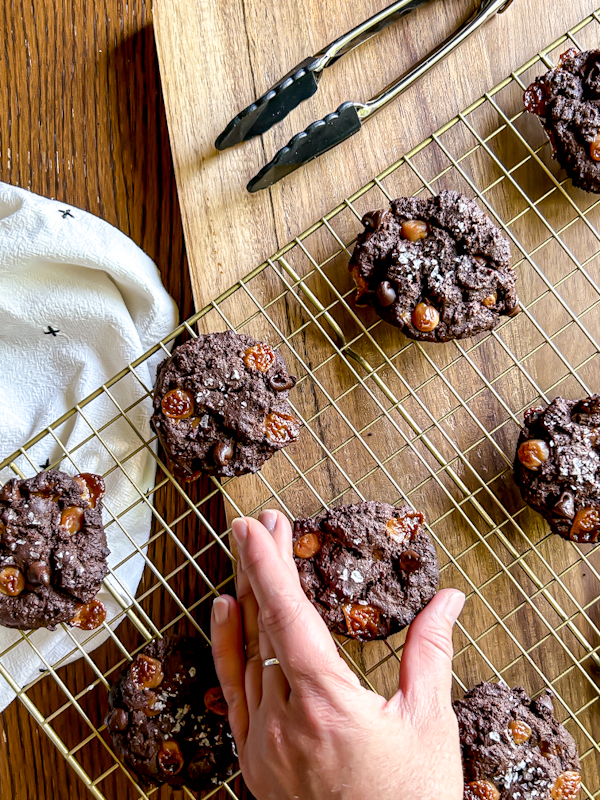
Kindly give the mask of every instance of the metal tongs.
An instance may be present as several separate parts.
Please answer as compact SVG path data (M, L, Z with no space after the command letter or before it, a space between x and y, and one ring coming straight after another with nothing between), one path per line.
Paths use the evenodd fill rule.
M269 187L304 164L331 149L360 130L362 123L401 94L433 66L443 59L491 17L506 10L513 0L481 0L479 7L457 30L397 81L387 87L378 95L365 103L346 101L334 112L308 126L306 130L294 136L247 185L248 192L254 192ZM420 6L424 5L430 0L399 0L337 39L315 55L304 60L286 75L265 94L238 114L218 137L215 143L217 149L222 150L264 133L284 118L297 106L315 93L323 70L397 20Z

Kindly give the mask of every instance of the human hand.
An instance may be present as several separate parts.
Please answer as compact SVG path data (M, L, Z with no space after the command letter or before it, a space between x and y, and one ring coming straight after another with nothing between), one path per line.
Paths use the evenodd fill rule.
M239 549L237 594L239 603L224 594L213 602L212 641L216 669L229 710L229 719L246 785L259 800L463 800L463 783L457 721L451 706L452 627L464 605L464 594L455 590L441 590L411 624L401 659L398 691L389 701L362 687L358 679L342 659L325 624L303 592L293 558L291 525L280 512L264 511L259 521L249 518L234 520L232 530ZM278 658L281 665L262 667L264 659Z

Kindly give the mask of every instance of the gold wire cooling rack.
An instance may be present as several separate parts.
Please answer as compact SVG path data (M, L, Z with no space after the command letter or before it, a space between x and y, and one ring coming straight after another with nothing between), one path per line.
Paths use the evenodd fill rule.
M136 486L138 503L152 508L153 526L147 544L132 548L132 558L144 553L146 571L135 601L125 602L113 567L108 588L121 600L120 627L100 629L110 635L106 644L88 655L74 642L72 655L81 655L77 670L45 661L46 672L21 690L1 664L0 672L97 799L169 797L168 788L143 790L113 752L104 724L107 688L116 673L152 637L170 630L195 629L208 640L210 601L221 590L234 591L228 534L211 526L211 506L220 495L231 513L255 514L265 507L278 507L291 516L314 514L324 506L366 498L409 502L425 511L440 557L442 585L462 588L469 598L455 634L454 687L457 696L480 680L499 679L524 686L533 696L548 686L555 694L556 713L577 740L582 764L583 798L600 798L600 546L579 546L550 535L542 519L523 505L510 473L522 411L553 396L581 397L598 390L600 279L600 198L575 190L554 162L538 122L522 111L522 91L535 76L553 65L566 47L597 47L600 21L598 11L539 54L196 315L0 465L26 477L38 471L36 449L47 436L62 450L54 465L77 471L78 448L90 442L106 450L106 430L120 420L130 422L135 406L118 402L131 384L141 382L135 368L178 336L195 336L197 331L233 328L278 346L298 382L291 401L305 426L300 441L273 457L259 475L182 487L167 470L151 439L137 432L138 445L114 457L113 471L128 482L130 460L146 448L160 470L154 488ZM474 197L495 218L511 242L523 311L490 333L465 341L433 346L407 340L367 309L356 309L346 263L363 214L400 195L437 191L454 187ZM398 662L404 640L402 632L382 643L338 642L340 650L367 686L388 695L395 690ZM69 450L60 442L76 416L86 422L90 433ZM208 796L238 798L246 795L238 774ZM107 535L117 529L126 534L127 509L112 513L109 497ZM113 409L101 425L91 422L93 405L109 399ZM160 501L167 488L179 498L174 511ZM159 550L166 562L163 573L153 563ZM152 388L144 385L142 403L148 403Z

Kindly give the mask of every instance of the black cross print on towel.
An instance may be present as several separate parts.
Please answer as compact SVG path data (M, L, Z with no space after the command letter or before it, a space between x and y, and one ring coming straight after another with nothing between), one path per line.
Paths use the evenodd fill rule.
M74 218L73 214L72 214L70 209L66 209L66 210L59 209L59 213L63 214L62 215L63 220L64 219L68 216L72 218Z
M49 330L45 330L42 332L46 335L50 335L50 334L54 337L58 336L57 335L60 331L60 329L55 329L50 325L49 324L48 329Z

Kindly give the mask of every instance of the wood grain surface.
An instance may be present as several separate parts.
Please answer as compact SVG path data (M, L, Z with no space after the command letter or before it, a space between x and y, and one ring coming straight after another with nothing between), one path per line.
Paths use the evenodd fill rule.
M249 179L294 135L347 100L366 101L399 76L454 29L475 6L474 0L433 1L378 35L323 73L318 92L263 136L220 153L214 149L214 140L232 117L259 96L297 64L360 21L387 6L385 0L318 0L267 2L260 0L232 0L216 3L205 0L155 0L155 24L168 121L196 305L201 308L369 180L544 47L597 8L596 0L548 3L543 0L517 0L408 91L365 124L354 137L269 189L250 196L244 189Z
M203 305L476 97L536 51L596 7L596 1L580 0L552 5L536 0L516 0L511 9L403 98L372 120L358 136L271 190L251 198L244 190L247 180L294 133L348 99L367 99L428 49L472 7L469 1L435 2L342 61L325 75L318 94L262 139L218 155L211 144L228 119L305 56L386 3L380 0L277 1L157 0L155 14L168 119L196 303ZM87 209L118 226L154 258L184 317L193 311L149 7L143 0L87 2L0 0L0 21L4 32L4 103L0 113L0 179ZM0 717L0 800L84 798L90 795L18 701ZM187 604L196 601L199 589L159 533L149 554L165 575L176 571L169 583ZM150 591L144 607L159 625L171 620L178 610L163 593L151 592L152 580L147 574L139 592ZM72 747L89 735L89 729L73 713L57 716L52 725ZM181 497L168 483L156 497L157 508L169 520L176 520L186 507ZM260 502L260 488L249 478L227 489L246 509ZM53 681L43 680L30 695L40 707L55 708L63 701ZM215 581L228 574L229 566L213 546L199 562ZM108 799L136 797L119 772L101 784ZM516 602L512 587L497 584L489 595L506 614ZM312 476L326 499L339 489L337 475L327 470ZM186 517L176 531L183 541L202 545L204 533ZM83 688L90 677L81 662L61 672L70 686ZM81 760L90 773L102 757L102 748L94 741L84 749ZM366 655L361 648L349 649L364 670L374 666L381 653L377 645ZM204 509L218 531L225 525L220 501L215 496ZM459 666L467 676L482 675L482 667L468 653L459 655ZM378 670L379 689L393 691L396 667ZM491 649L510 659L511 642L499 636ZM321 435L335 443L341 428L323 423ZM430 390L427 399L440 410L448 395ZM348 398L347 414L361 416L361 404L353 395ZM546 671L562 667L544 652L538 659ZM106 648L97 653L98 664L108 666L115 655ZM533 624L525 639L532 648L542 634ZM193 500L205 496L207 484L188 487ZM299 351L310 361L315 349L308 338ZM119 632L126 644L136 643L135 634L125 627ZM485 557L471 564L485 582ZM577 581L571 585L583 603L590 599ZM336 373L330 380L343 390L344 374ZM526 628L528 620L522 608L514 618ZM302 315L292 308L289 325L297 325ZM87 709L98 722L105 707ZM307 392L306 404L317 403L317 393ZM479 629L484 632L489 621L483 613ZM445 579L461 585L450 570ZM163 790L154 797L167 798L173 793ZM276 465L265 472L274 481ZM288 507L302 505L300 494ZM309 452L297 457L308 465Z
M0 111L0 179L97 214L127 234L157 262L167 289L178 302L182 319L192 314L193 306L156 57L150 3L140 0L99 0L92 2L57 0L1 0L0 27L3 32L2 70L3 102ZM16 701L0 717L0 799L9 800L81 800L92 796L20 702ZM179 493L167 485L155 500L158 510L170 521L183 512ZM54 725L61 736L81 740L90 733L73 714L60 716ZM152 558L165 575L175 567L176 555L161 536L152 547ZM155 592L149 599L148 609L159 624L165 624L177 611ZM63 702L54 682L46 679L32 695L39 705ZM64 670L64 679L69 686L79 686L90 677L80 661ZM107 787L110 798L127 798L128 781L117 775ZM190 597L190 577L182 573L170 581L181 597ZM222 505L217 499L208 509L215 526L221 525ZM225 563L210 563L207 567L214 577L227 567ZM101 747L83 759L88 765L101 755ZM198 498L206 492L206 485L197 485L190 491ZM123 636L131 642L133 634L121 627ZM104 647L98 661L107 665ZM146 575L140 591L151 584ZM210 554L219 561L215 547ZM193 525L188 535L196 535ZM103 703L96 717L103 713Z
M404 377L425 405L414 412L428 426L444 460L443 477L430 476L437 464L388 407L382 412L370 369L352 373L353 361L337 351L306 305L308 294L284 290L278 269L271 267L241 290L219 308L241 330L279 345L301 379L294 399L310 430L287 454L264 466L260 477L244 477L226 486L232 505L227 514L275 503L292 515L307 515L326 505L367 497L397 502L402 491L431 521L443 566L442 584L463 587L470 595L462 620L468 634L455 634L455 674L467 686L495 675L539 692L545 675L559 691L558 712L563 720L575 708L568 723L586 757L583 776L590 797L600 790L598 751L596 669L588 650L598 645L598 552L585 563L578 552L544 538L548 531L538 517L524 510L509 473L522 412L543 393L580 397L583 385L597 389L598 311L587 314L585 343L564 306L582 310L598 296L584 281L563 280L569 269L589 258L596 276L598 236L570 218L593 202L577 191L560 194L534 159L521 171L517 166L528 154L518 135L505 130L494 136L490 151L509 167L545 216L541 220L484 150L465 156L475 139L462 123L446 136L451 150L465 157L465 178L436 144L415 159L424 177L449 170L435 186L473 191L468 175L481 187L495 185L486 195L499 219L510 224L522 300L531 310L502 330L503 347L494 337L474 346L420 347L407 342L388 326L376 326L376 316L346 307L335 292L348 293L347 257L323 230L303 242L314 262L297 245L289 256L300 275L310 274L309 288L327 305L355 349L386 376L393 410L401 401L411 408ZM261 138L218 154L213 142L230 119L300 61L385 4L385 0L307 0L303 2L155 0L155 23L165 100L195 300L201 308L576 23L597 9L597 0L552 3L519 0L364 127L359 134L266 191L250 196L244 185L292 136L348 99L366 101L448 34L475 5L472 1L434 2L398 23L326 71L317 94ZM350 645L344 651L377 690L389 696L397 684L397 664L384 644ZM423 185L407 166L388 180L392 197L419 190ZM487 137L501 123L500 115L488 103L473 123ZM586 620L577 620L590 635L584 656L580 635L564 624L566 614L584 606ZM343 242L350 242L360 226L350 212L331 222ZM477 496L458 509L451 504L466 495L449 479L448 461ZM536 121L525 117L518 130L538 148L545 140ZM513 115L521 108L522 89L515 85L499 105ZM543 276L562 281L559 302L545 296ZM386 202L375 188L357 206L363 213ZM225 322L214 309L198 324L201 330L221 329ZM559 339L569 369L552 350L548 337L557 336L562 323L568 332ZM564 241L545 242L546 222L563 232ZM453 446L469 451L464 462L454 457ZM597 31L593 25L587 47L597 46ZM493 488L488 496L477 487L479 479ZM545 149L542 164L556 175ZM252 296L269 309L257 312ZM597 214L591 210L588 222L597 226ZM326 265L313 275L314 264Z

